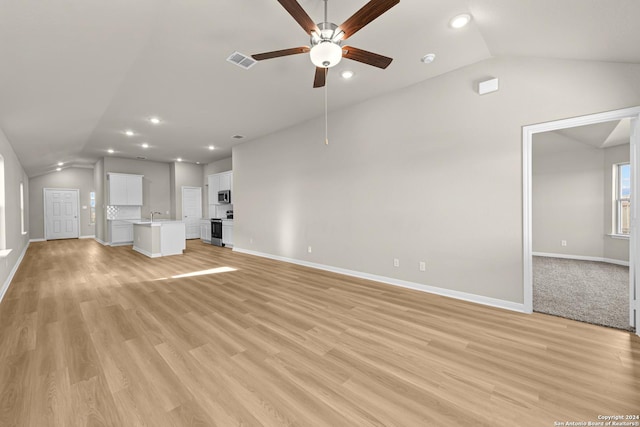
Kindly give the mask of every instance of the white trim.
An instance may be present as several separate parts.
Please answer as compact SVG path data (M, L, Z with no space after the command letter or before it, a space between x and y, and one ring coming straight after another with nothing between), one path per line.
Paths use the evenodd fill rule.
M129 242L124 242L108 243L107 245L112 247L125 246L131 246L133 245L133 241L127 241Z
M78 238L81 239L94 239L95 237L95 235L82 235Z
M611 234L607 234L607 236L613 239L618 239L629 240L630 236L629 235Z
M586 256L566 254L545 253L541 252L532 252L533 256L545 257L567 259L589 261L601 262L619 265L624 266L630 266L628 261L612 259L608 258L600 257Z
M332 272L345 275L379 282L387 284L453 298L457 299L518 312L524 313L524 308L523 304L453 290L411 282L393 278L366 273L320 264L264 253L246 249L234 247L233 251L245 254L262 257Z
M29 242L28 241L23 250L17 260L16 263L10 272L5 282L0 289L0 301L1 303L9 287L13 278L19 267L24 257L29 246Z
M29 242L40 242L47 241L43 238L33 238L35 239L30 239Z
M142 254L151 258L161 257L162 255L162 253L152 253L136 246L133 246L133 250L138 252Z
M95 240L99 243L104 246L110 246L109 243L102 240L96 237L95 236Z
M5 250L0 250L0 258L5 258L9 256L9 255L12 251L12 249L3 249Z
M524 310L528 313L533 313L532 253L533 255L532 240L532 153L533 134L545 132L629 118L634 119L640 119L640 106L634 107L571 118L526 126L522 126L522 165L523 177L522 181L523 197L523 288ZM634 266L635 262L633 248L634 237L631 237L630 275L634 275ZM635 156L631 155L632 175L640 165L636 164ZM634 138L631 138L631 150L633 155L634 147ZM632 215L634 210L632 207Z

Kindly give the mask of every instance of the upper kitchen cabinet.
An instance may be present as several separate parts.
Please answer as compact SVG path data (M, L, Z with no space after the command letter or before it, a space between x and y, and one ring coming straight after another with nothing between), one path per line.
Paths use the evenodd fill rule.
M118 173L108 173L109 205L116 206L143 206L143 175L126 174Z
M218 174L208 175L208 197L210 205L215 205L219 204L218 199L218 192L227 190L231 191L233 188L233 175L231 170L227 172L219 173Z

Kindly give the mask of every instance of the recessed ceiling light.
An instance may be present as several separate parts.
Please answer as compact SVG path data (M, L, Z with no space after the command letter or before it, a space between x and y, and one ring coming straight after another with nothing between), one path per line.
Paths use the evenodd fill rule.
M149 144L145 142L146 143L143 143L141 144L142 148L146 148L145 149L149 147Z
M201 163L199 161L195 163L198 165Z
M209 145L208 148L209 150L213 150L216 148L212 145Z
M58 172L62 170L63 169L59 167L55 169L57 170L55 171L59 171Z
M148 120L153 124L157 124L156 125L160 123L160 119L156 117L152 117Z
M353 71L349 70L343 70L341 74L342 78L347 79L349 79L353 77L355 73Z
M59 163L56 165L61 166L65 163L61 162L57 162Z
M461 28L465 26L469 23L471 19L471 15L464 13L466 14L461 14L454 17L450 20L449 24L452 28L457 29Z
M434 61L436 55L432 53L429 53L421 58L421 62L428 64Z
M179 162L182 162L182 158L177 158L178 163Z
M124 132L126 133L125 134L130 137L134 135L134 132L132 130L128 130Z
M113 154L115 151L112 149L108 149L108 151L107 149L108 153Z

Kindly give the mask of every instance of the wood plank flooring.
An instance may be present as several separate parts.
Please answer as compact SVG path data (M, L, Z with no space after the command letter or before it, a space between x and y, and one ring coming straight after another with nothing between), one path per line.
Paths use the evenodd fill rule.
M150 260L126 247L104 247L91 239L32 243L0 307L0 426L465 426L553 426L555 422L596 422L599 415L640 414L640 339L625 332L539 314L525 315L246 255L189 240L185 255ZM235 270L178 278L173 276L230 266Z

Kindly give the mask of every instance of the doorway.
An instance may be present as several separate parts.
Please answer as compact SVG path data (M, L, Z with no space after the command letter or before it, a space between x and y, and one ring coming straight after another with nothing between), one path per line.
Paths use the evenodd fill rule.
M195 239L200 238L200 222L202 218L202 191L201 187L190 187L182 186L182 212L186 230L186 239Z
M533 136L532 157L532 185L533 311L625 330L629 330L629 233L630 169L629 118L571 128L538 133Z
M78 213L79 201L79 189L60 189L44 188L44 197L45 240L66 239L79 237L79 217Z
M531 313L533 309L533 214L532 207L533 193L532 189L533 179L532 173L533 147L534 135L557 130L576 128L582 126L614 121L628 119L630 124L630 147L631 187L630 208L629 257L629 280L628 284L629 300L629 326L636 329L638 335L639 311L637 296L637 276L638 232L638 189L640 181L639 174L635 173L638 169L638 157L637 148L640 143L640 107L625 109L528 126L523 127L523 229L524 301L525 311Z

